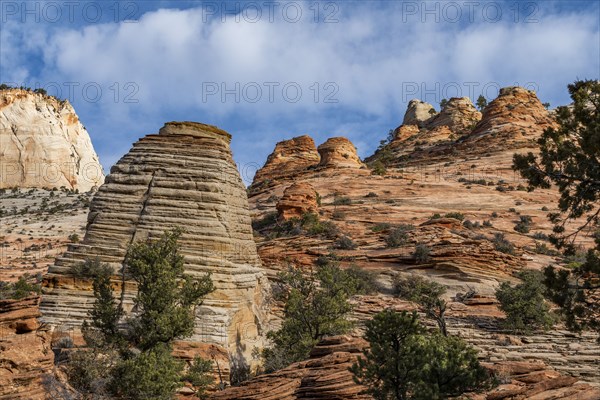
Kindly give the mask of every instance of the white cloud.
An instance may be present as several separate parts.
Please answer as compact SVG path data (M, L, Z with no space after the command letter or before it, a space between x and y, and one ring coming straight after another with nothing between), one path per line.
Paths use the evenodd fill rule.
M17 79L31 78L33 73L23 55L41 53L44 63L35 74L39 81L98 82L105 92L98 104L84 104L79 108L108 136L101 139L108 143L112 130L137 129L136 133L146 133L166 120L185 114L191 120L235 120L231 123L249 136L255 128L257 137L245 138L241 142L267 141L268 153L276 141L291 136L290 132L309 133L298 127L323 127L324 131L345 133L359 144L363 156L373 149L388 130L374 134L368 124L391 127L400 123L407 98L420 97L435 104L445 93L425 94L422 89L435 90L435 83L457 82L467 92L466 82L497 82L502 86L516 83L537 82L543 99L553 102L566 99L565 85L578 77L598 77L600 39L597 15L590 13L559 15L551 10L537 15L538 23L514 23L507 18L495 24L477 19L474 24L436 22L431 18L421 23L421 17L403 14L403 3L390 2L376 6L339 3L338 23L314 23L310 2L303 5L304 17L299 23L290 23L279 17L270 23L264 12L261 21L251 23L228 16L224 22L217 18L205 23L206 14L204 9L161 9L145 13L137 23L110 23L74 28L37 26L35 45L14 59L5 53L16 51L28 37L14 25L9 31L3 29L1 67ZM251 86L237 103L231 94L222 102L220 93L206 97L202 91L211 82L231 88L255 82L261 87L263 97L256 103L245 101L245 95L255 96ZM296 81L304 93L297 103L285 102L281 86ZM123 84L134 81L139 87L138 104L122 102ZM335 96L339 104L325 104L322 100L336 88L323 86L333 81L339 90ZM245 153L243 148L238 154L240 158L264 160L265 150ZM120 99L115 102L109 89L116 81L121 86ZM402 91L407 82L416 82L420 90L412 95ZM277 82L274 101L270 102L266 82ZM100 150L120 154L128 149L119 144L118 149L107 148ZM315 82L319 84L318 102L314 102ZM120 142L127 143L130 137L119 137Z

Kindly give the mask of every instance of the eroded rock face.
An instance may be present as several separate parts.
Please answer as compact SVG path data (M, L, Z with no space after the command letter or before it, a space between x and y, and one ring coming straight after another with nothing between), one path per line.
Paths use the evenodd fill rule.
M104 180L104 173L86 130L79 120L73 108L68 101L60 101L53 97L18 89L0 90L0 188L14 187L25 188L50 188L63 186L69 189L77 189L81 191L87 191L102 184Z
M298 218L308 212L316 212L318 208L317 193L311 184L302 182L297 182L285 189L284 194L276 206L278 213L279 220L288 220L292 218Z
M476 126L472 132L472 136L488 135L495 134L499 136L511 135L515 138L531 137L532 136L536 137L553 124L553 121L550 114L542 104L534 92L520 87L507 87L501 89L498 97L488 104L483 113L481 120Z
M424 123L436 114L435 108L430 104L426 102L416 99L412 99L409 103L403 119L403 125L416 125L420 127L424 126Z
M452 131L458 133L467 133L481 120L482 114L477 110L468 97L463 97L459 98L450 98L441 112L432 117L426 124L427 128L431 129L442 126L446 126Z
M318 147L318 152L320 155L319 167L333 168L338 167L360 168L364 165L357 154L355 146L353 145L351 141L344 137L334 137L329 139Z
M79 327L93 303L91 282L69 276L69 268L89 257L97 257L114 268L114 285L118 295L123 297L125 310L130 312L135 291L134 283L126 280L122 283L122 265L128 246L135 241L158 237L166 230L181 226L185 231L180 241L181 253L185 256L185 271L195 276L211 272L216 289L197 310L196 325L191 341L221 345L235 357L242 357L249 360L252 347L261 345L263 332L263 274L252 235L246 192L231 155L229 134L213 126L189 122L172 122L165 125L158 134L149 135L139 140L127 154L119 160L94 198L90 208L86 233L82 243L73 246L51 266L44 282L41 310L45 321L51 324Z
M348 336L337 336L324 339L311 351L309 360L295 363L283 369L270 374L261 375L237 387L233 387L214 394L211 399L218 400L232 399L240 400L244 399L281 400L312 399L346 399L367 400L373 397L361 393L366 388L353 382L352 373L348 370L356 360L367 344L364 340Z
M373 399L370 395L360 393L366 388L355 383L348 369L369 345L365 340L350 336L337 336L324 339L312 350L309 360L293 364L279 371L254 378L237 387L229 388L213 395L211 399L218 400L283 399L287 400L308 399ZM547 367L543 362L509 362L505 361L494 364L484 363L485 367L494 372L508 383L503 382L497 387L485 393L468 393L465 398L483 400L537 399L541 400L560 399L597 399L600 394L600 389L584 383L578 382L578 378L564 375Z
M311 166L318 165L320 158L315 143L309 135L304 135L287 140L282 141L277 143L273 152L269 156L264 166L256 172L252 186L257 186L262 184L266 181L273 181L282 178L292 176L302 171Z
M48 332L38 331L39 325L37 318L39 317L39 296L33 296L20 300L0 300L0 399L26 399L30 400L45 399L45 393L42 383L43 374L50 373L53 365L54 355L50 347L50 338Z

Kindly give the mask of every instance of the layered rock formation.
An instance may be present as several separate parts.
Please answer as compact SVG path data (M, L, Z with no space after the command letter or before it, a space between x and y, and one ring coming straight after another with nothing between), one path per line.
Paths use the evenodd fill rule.
M338 336L324 339L312 350L309 360L293 364L275 373L259 376L237 387L227 389L212 396L213 400L289 400L310 399L371 399L373 397L360 393L366 388L355 383L348 369L362 353L367 345L366 341L350 336ZM585 383L579 383L577 378L566 376L547 367L543 362L500 362L495 364L486 363L485 366L494 372L502 380L499 386L486 393L478 394L465 394L466 398L474 400L520 400L527 399L550 400L594 400L600 398L600 390Z
M135 290L134 284L123 277L123 261L128 247L132 242L160 236L165 230L177 227L185 228L180 245L187 273L199 276L210 272L216 289L197 310L196 326L191 341L216 344L225 347L232 356L248 359L253 346L260 346L263 332L263 276L252 233L245 190L231 155L229 134L213 126L189 122L174 122L165 124L158 134L149 135L139 140L128 153L118 161L92 201L85 237L81 243L70 247L68 252L51 267L44 281L42 311L45 321L53 325L78 326L84 319L93 302L91 282L79 280L69 275L69 268L90 257L97 257L114 268L114 284L124 300L125 310L130 311Z
M318 146L318 152L320 155L319 167L332 168L340 167L359 168L364 165L357 154L355 146L346 137L333 137L335 138L330 138L324 143Z
M460 98L450 98L442 110L425 123L426 128L433 129L437 127L446 126L453 132L458 133L466 133L471 131L477 122L481 121L482 115L475 107L468 97L462 97Z
M461 156L489 156L492 152L511 151L522 149L533 150L536 146L536 141L545 129L555 125L554 117L542 104L534 92L520 87L507 87L500 90L498 97L489 103L482 114L476 110L471 101L467 97L449 99L440 113L432 114L426 119L425 115L432 109L429 104L414 100L410 102L402 125L394 130L394 138L385 150L391 150L383 153L379 151L365 160L370 163L378 159L384 153L390 165L417 165L439 163L445 164Z
M364 340L346 336L339 336L323 339L311 352L309 360L293 364L288 367L271 374L261 375L241 385L214 394L210 399L219 400L285 400L308 399L371 399L371 396L360 394L365 388L354 383L352 376L348 369L355 361L357 356L362 352L366 345Z
M37 319L40 315L39 308L39 296L32 296L21 300L0 300L0 399L25 400L45 399L45 392L42 383L42 376L52 370L54 356L50 348L50 337L47 331L38 331L39 324Z
M412 99L409 103L403 119L402 125L416 125L420 127L424 126L425 122L432 118L436 113L435 108L430 104L423 101L416 99Z
M23 188L43 188L64 187L81 191L87 191L102 184L104 180L104 173L86 130L79 120L73 108L67 100L60 101L56 98L20 89L0 90L0 159L0 188L18 187Z
M279 220L288 220L292 218L298 218L308 212L316 212L318 208L317 193L311 184L302 182L297 182L285 189L283 197L279 201L276 206L278 213Z
M508 140L513 144L518 143L526 143L540 136L545 129L554 125L555 123L549 111L542 105L535 92L519 87L507 87L501 89L497 98L490 102L483 112L481 121L477 124L467 140L470 143L483 139L487 140L492 139L496 142L502 142Z
M313 139L306 135L277 143L273 152L269 155L265 164L255 175L252 183L249 188L250 196L269 191L274 187L292 182L312 173L314 169L325 175L344 169L351 169L358 173L357 169L364 169L365 167L357 153L356 148L349 139L342 137L331 138L316 148ZM281 196L282 192L276 195Z
M272 181L281 178L293 176L311 166L317 165L320 161L320 157L313 139L309 135L305 135L282 141L277 143L274 150L269 156L263 167L256 172L254 179L253 186L264 184L267 181Z

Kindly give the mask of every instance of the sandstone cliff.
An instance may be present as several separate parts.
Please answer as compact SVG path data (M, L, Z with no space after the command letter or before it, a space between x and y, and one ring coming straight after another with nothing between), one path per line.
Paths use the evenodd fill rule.
M524 141L538 136L547 128L553 125L553 120L548 110L542 105L535 92L519 87L507 87L501 89L497 98L490 102L483 112L482 120L474 128L470 136L471 141L491 136L495 139L509 139L513 141Z
M173 122L165 124L158 134L146 136L138 141L128 153L117 162L91 204L86 233L82 243L70 247L68 252L51 267L44 281L42 309L43 320L55 326L76 327L84 320L93 302L90 282L69 276L69 268L89 257L97 257L113 266L115 284L125 301L125 310L130 311L135 290L134 283L123 279L123 262L127 248L134 241L158 237L163 231L177 226L186 229L180 243L187 273L200 275L211 272L216 289L198 309L194 334L189 340L223 346L232 356L249 360L252 347L261 345L263 332L263 276L252 233L245 190L231 155L229 134L213 126L188 122Z
M20 89L0 90L0 155L2 160L0 164L0 188L18 187L23 188L43 188L64 187L81 191L87 191L102 184L104 180L104 174L87 132L79 120L73 108L68 101L60 101L56 98Z
M324 176L334 174L341 169L351 169L360 175L359 169L367 170L357 153L357 149L350 140L344 137L336 137L330 138L316 148L313 139L306 135L277 143L273 152L269 155L265 164L255 175L252 183L248 189L251 195L268 191L272 194L276 191L279 196L278 186L282 184L289 184L295 180L300 179L304 176L310 175L317 170Z

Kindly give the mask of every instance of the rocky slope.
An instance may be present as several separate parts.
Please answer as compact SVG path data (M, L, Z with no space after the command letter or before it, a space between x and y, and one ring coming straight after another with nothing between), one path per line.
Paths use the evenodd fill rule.
M535 150L535 141L552 122L551 116L534 93L520 88L507 88L479 115L466 99L452 99L447 106L453 112L433 114L424 102L411 102L404 124L397 129L395 138L385 150L368 159L372 162L386 156L388 166L384 176L374 175L367 169L332 168L321 170L306 168L288 180L278 180L266 189L251 191L249 201L256 227L259 254L271 279L290 262L311 269L318 257L334 254L344 267L354 264L376 273L381 287L379 295L357 298L353 319L359 322L396 302L390 295L392 278L396 275L418 274L448 286L447 300L451 303L449 329L479 348L482 360L492 364L542 361L550 368L578 380L600 385L600 348L592 335L575 336L559 325L547 334L541 332L531 336L517 336L508 342L503 341L508 333L499 328L503 315L496 303L493 293L501 281L516 281L515 274L525 268L539 269L549 264L561 265L564 261L546 240L552 229L545 215L556 209L559 196L554 189L526 192L523 181L511 170L513 153ZM319 218L334 225L336 230L325 235L283 231L281 225L268 223L286 189L291 185L310 184L319 194L321 203L318 209ZM418 264L412 254L418 243L430 248L430 260ZM389 246L387 242L397 228L403 226L407 233L405 241L396 247ZM516 232L515 227L523 215L531 217L527 232ZM356 248L340 249L335 241L344 236L350 238ZM474 291L477 295L466 304L457 300L458 294ZM591 245L591 237L581 239L581 246ZM532 398L553 398L549 393ZM441 122L434 126L427 121Z
M49 265L53 263L55 258L63 253L69 243L78 241L84 234L87 215L89 211L89 203L93 192L79 193L66 190L56 190L30 189L26 190L4 191L0 189L0 281L16 281L20 275L26 273L33 275L46 273Z
M20 89L0 90L0 154L2 161L0 167L0 188L59 188L76 189L83 192L102 185L104 174L87 132L68 101L61 101L56 98Z
M45 277L41 309L44 321L54 326L75 327L82 322L93 301L90 280L76 278L69 274L69 268L89 257L97 257L113 267L115 286L125 301L125 309L130 312L135 291L134 283L123 279L123 262L127 247L135 241L158 237L165 230L179 226L185 229L180 244L187 272L191 274L211 273L216 289L197 310L198 314L194 335L188 340L222 346L232 357L249 361L252 345L261 345L265 317L263 313L263 274L252 235L245 191L229 149L230 135L215 127L191 122L172 122L165 125L157 135L149 135L139 140L127 154L111 169L111 173L92 201L85 236L82 242L71 246L65 255L58 258Z
M338 336L325 339L314 348L308 360L293 364L288 367L274 373L260 376L249 381L238 387L227 389L212 396L213 400L262 400L335 399L339 400L356 399L372 399L370 395L363 394L364 387L355 384L348 369L367 346L363 339L349 336ZM468 394L467 398L475 400L560 399L567 400L594 400L600 398L600 390L585 383L579 383L577 379L563 375L539 362L501 362L494 364L485 364L488 368L494 371L501 379L500 385L484 395Z

